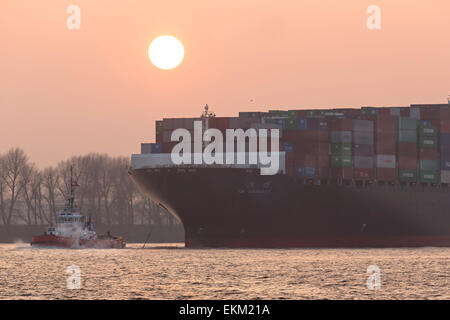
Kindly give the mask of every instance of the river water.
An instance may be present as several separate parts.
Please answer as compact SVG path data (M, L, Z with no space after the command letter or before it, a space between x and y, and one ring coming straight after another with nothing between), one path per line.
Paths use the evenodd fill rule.
M21 243L15 244L0 244L0 299L450 299L450 248L386 249L187 249L181 244L158 245L153 244L142 250L142 244L131 244L124 250L80 249L76 250L60 249L38 249Z

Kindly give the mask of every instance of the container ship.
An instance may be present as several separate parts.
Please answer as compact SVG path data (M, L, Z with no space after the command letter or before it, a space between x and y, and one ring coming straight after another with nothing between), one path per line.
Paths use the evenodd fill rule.
M450 246L450 102L446 104L418 104L402 107L362 107L357 109L295 110L269 110L265 112L240 112L238 117L217 117L207 109L199 118L169 118L156 121L156 143L141 143L141 154L132 155L129 173L134 182L147 196L180 220L185 228L185 247L245 247L268 248L305 247L395 247ZM183 128L192 133L197 121L201 121L203 129L216 128L225 135L227 129L258 130L262 128L270 130L279 129L279 150L268 150L279 155L279 170L273 175L262 175L263 166L259 163L240 165L173 163L170 152L179 141L171 141L174 129ZM246 156L250 153L250 140L246 140ZM201 146L203 151L209 144L204 142Z

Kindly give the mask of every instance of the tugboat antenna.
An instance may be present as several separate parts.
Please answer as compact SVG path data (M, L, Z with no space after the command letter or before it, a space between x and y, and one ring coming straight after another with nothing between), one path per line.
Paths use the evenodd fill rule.
M70 204L70 208L73 209L74 194L73 193L73 177L72 179L73 173L73 167L71 164L70 169L70 201L69 199Z

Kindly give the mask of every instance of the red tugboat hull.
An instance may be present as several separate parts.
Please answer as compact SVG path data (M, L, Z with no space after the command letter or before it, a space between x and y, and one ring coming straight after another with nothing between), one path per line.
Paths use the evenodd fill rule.
M115 248L119 249L121 248L125 248L126 244L121 238L105 237L106 238L83 240L85 239L76 239L72 238L53 235L41 235L32 237L31 246L40 247L70 248L91 248L108 249Z

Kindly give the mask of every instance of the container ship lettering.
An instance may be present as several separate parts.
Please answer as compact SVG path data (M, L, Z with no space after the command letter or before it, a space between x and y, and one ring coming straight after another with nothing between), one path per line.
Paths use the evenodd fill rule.
M266 112L240 112L238 117L217 117L206 109L200 118L173 118L156 121L156 143L141 143L141 154L132 155L129 174L138 187L151 199L180 219L184 226L186 247L245 247L268 248L305 247L395 247L450 246L450 104L418 104L405 107L364 107L356 109L298 110L270 110ZM219 129L225 138L227 129L278 129L280 134L279 150L272 150L279 158L279 171L273 175L261 175L262 164L185 164L175 165L171 160L172 149L179 141L170 141L174 129L183 128L193 133L195 121L202 121L204 131L210 128ZM249 142L247 138L245 157L250 157ZM201 150L205 149L209 143L203 143Z

